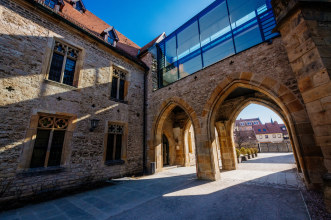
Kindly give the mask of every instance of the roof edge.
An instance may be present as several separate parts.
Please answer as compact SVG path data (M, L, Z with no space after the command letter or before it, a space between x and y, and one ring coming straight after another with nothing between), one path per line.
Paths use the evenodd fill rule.
M67 19L50 9L44 6L37 1L35 0L25 0L25 2L27 2L38 9L39 9L43 12L44 12L61 21L71 26L81 32L97 41L108 48L120 55L126 58L145 69L145 71L149 71L149 67L143 62L136 57L132 56L124 51L109 45L101 39L96 36L78 25L71 21Z

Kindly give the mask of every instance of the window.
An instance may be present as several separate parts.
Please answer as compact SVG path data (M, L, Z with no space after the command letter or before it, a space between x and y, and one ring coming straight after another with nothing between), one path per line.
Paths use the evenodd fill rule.
M240 125L243 126L245 125L244 122L240 122Z
M120 101L124 101L125 97L125 93L126 76L126 72L123 71L116 67L113 67L112 85L111 90L111 99L119 100Z
M107 144L106 155L106 163L114 161L123 162L122 160L122 156L123 138L124 126L122 125L114 124L110 124L108 128Z
M278 138L281 138L281 134L278 134Z
M266 129L263 129L263 131L266 131Z
M57 5L58 1L56 0L45 0L44 3L45 5L51 8L52 8L56 7L54 6Z
M83 6L81 2L79 1L77 1L74 6L76 10L79 10L77 11L83 12Z
M274 137L272 138L276 138L276 134L271 135Z
M261 132L261 129L258 129L259 132Z
M265 138L268 138L268 135L265 135Z
M263 139L263 136L261 135L258 136L260 137L258 138Z
M112 45L114 45L114 43L116 40L116 38L113 31L109 31L108 33L107 42L111 44Z
M247 122L247 125L252 125L252 123L251 122Z
M256 120L254 123L254 125L258 125L259 124Z
M73 47L60 42L56 41L53 49L53 53L47 79L64 84L71 86L76 86L75 80L75 76L76 64L78 58L79 52L79 50Z
M58 166L61 164L61 160L64 141L67 127L68 127L69 119L67 118L63 118L55 116L41 116L39 119L36 137L30 164L30 168L38 168L45 167Z

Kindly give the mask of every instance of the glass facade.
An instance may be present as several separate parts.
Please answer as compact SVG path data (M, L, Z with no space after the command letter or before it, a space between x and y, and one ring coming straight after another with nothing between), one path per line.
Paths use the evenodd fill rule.
M276 24L272 10L270 0L217 0L177 30L168 36L157 45L158 69L159 87L163 87L214 63L275 37L279 35L278 33L271 33Z

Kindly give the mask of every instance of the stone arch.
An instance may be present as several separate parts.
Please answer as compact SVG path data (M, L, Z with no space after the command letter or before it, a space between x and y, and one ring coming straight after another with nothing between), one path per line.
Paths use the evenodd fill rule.
M178 97L172 97L162 103L159 109L158 113L155 117L152 127L152 140L148 143L150 143L149 152L149 158L150 162L156 162L156 171L158 172L162 170L162 166L160 158L160 150L162 142L163 125L165 121L174 108L177 106L184 110L187 115L193 126L194 133L197 134L201 134L201 130L199 120L193 108L182 99ZM197 138L195 134L195 139Z
M300 99L293 94L287 87L270 78L266 77L259 82L249 80L250 78L254 78L254 74L248 73L243 73L240 75L249 75L248 79L234 80L231 81L227 78L222 81L216 88L205 105L202 115L206 121L208 138L213 142L215 135L213 131L216 125L219 135L221 131L217 128L215 118L218 111L225 99L237 88L243 88L253 90L262 94L269 98L279 108L270 107L277 112L283 112L282 115L291 136L291 141L296 153L296 158L299 165L298 168L302 169L306 182L309 187L311 183L319 182L318 178L313 181L309 178L313 175L317 177L318 170L313 170L309 167L307 167L307 160L304 156L303 151L298 138L298 123L292 116L299 111L303 118L308 118L307 113ZM228 165L232 169L236 169L236 162ZM304 122L304 126L311 127L309 120ZM261 100L256 100L265 105L269 105ZM225 139L227 141L232 141L232 137ZM234 149L230 154L235 155ZM271 84L275 82L275 86ZM240 108L238 106L237 112Z

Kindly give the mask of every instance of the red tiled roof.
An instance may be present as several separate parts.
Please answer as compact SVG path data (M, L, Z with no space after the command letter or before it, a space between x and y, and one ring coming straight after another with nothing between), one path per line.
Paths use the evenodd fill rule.
M156 43L163 34L161 34L158 36L150 42L143 47L141 48L140 53L141 54L143 54L145 52Z
M256 135L257 134L270 134L279 133L283 133L283 131L281 129L279 124L275 121L274 123L267 123L263 125L253 125L253 129Z
M260 119L258 118L247 119L243 119L239 118L241 119L235 121L235 125L237 126L241 126L240 123L241 122L250 122L257 121L261 124ZM247 126L246 123L245 124L244 126ZM253 126L253 123L252 124Z
M62 9L61 14L65 15L66 17L71 19L77 22L91 31L95 34L97 35L101 35L103 31L111 26L105 22L89 11L87 10L83 13L82 13L78 11L66 0L65 2L64 0L64 6ZM123 35L123 34L116 30L116 33L119 39L118 46L121 49L133 56L137 56L140 47L129 39Z

